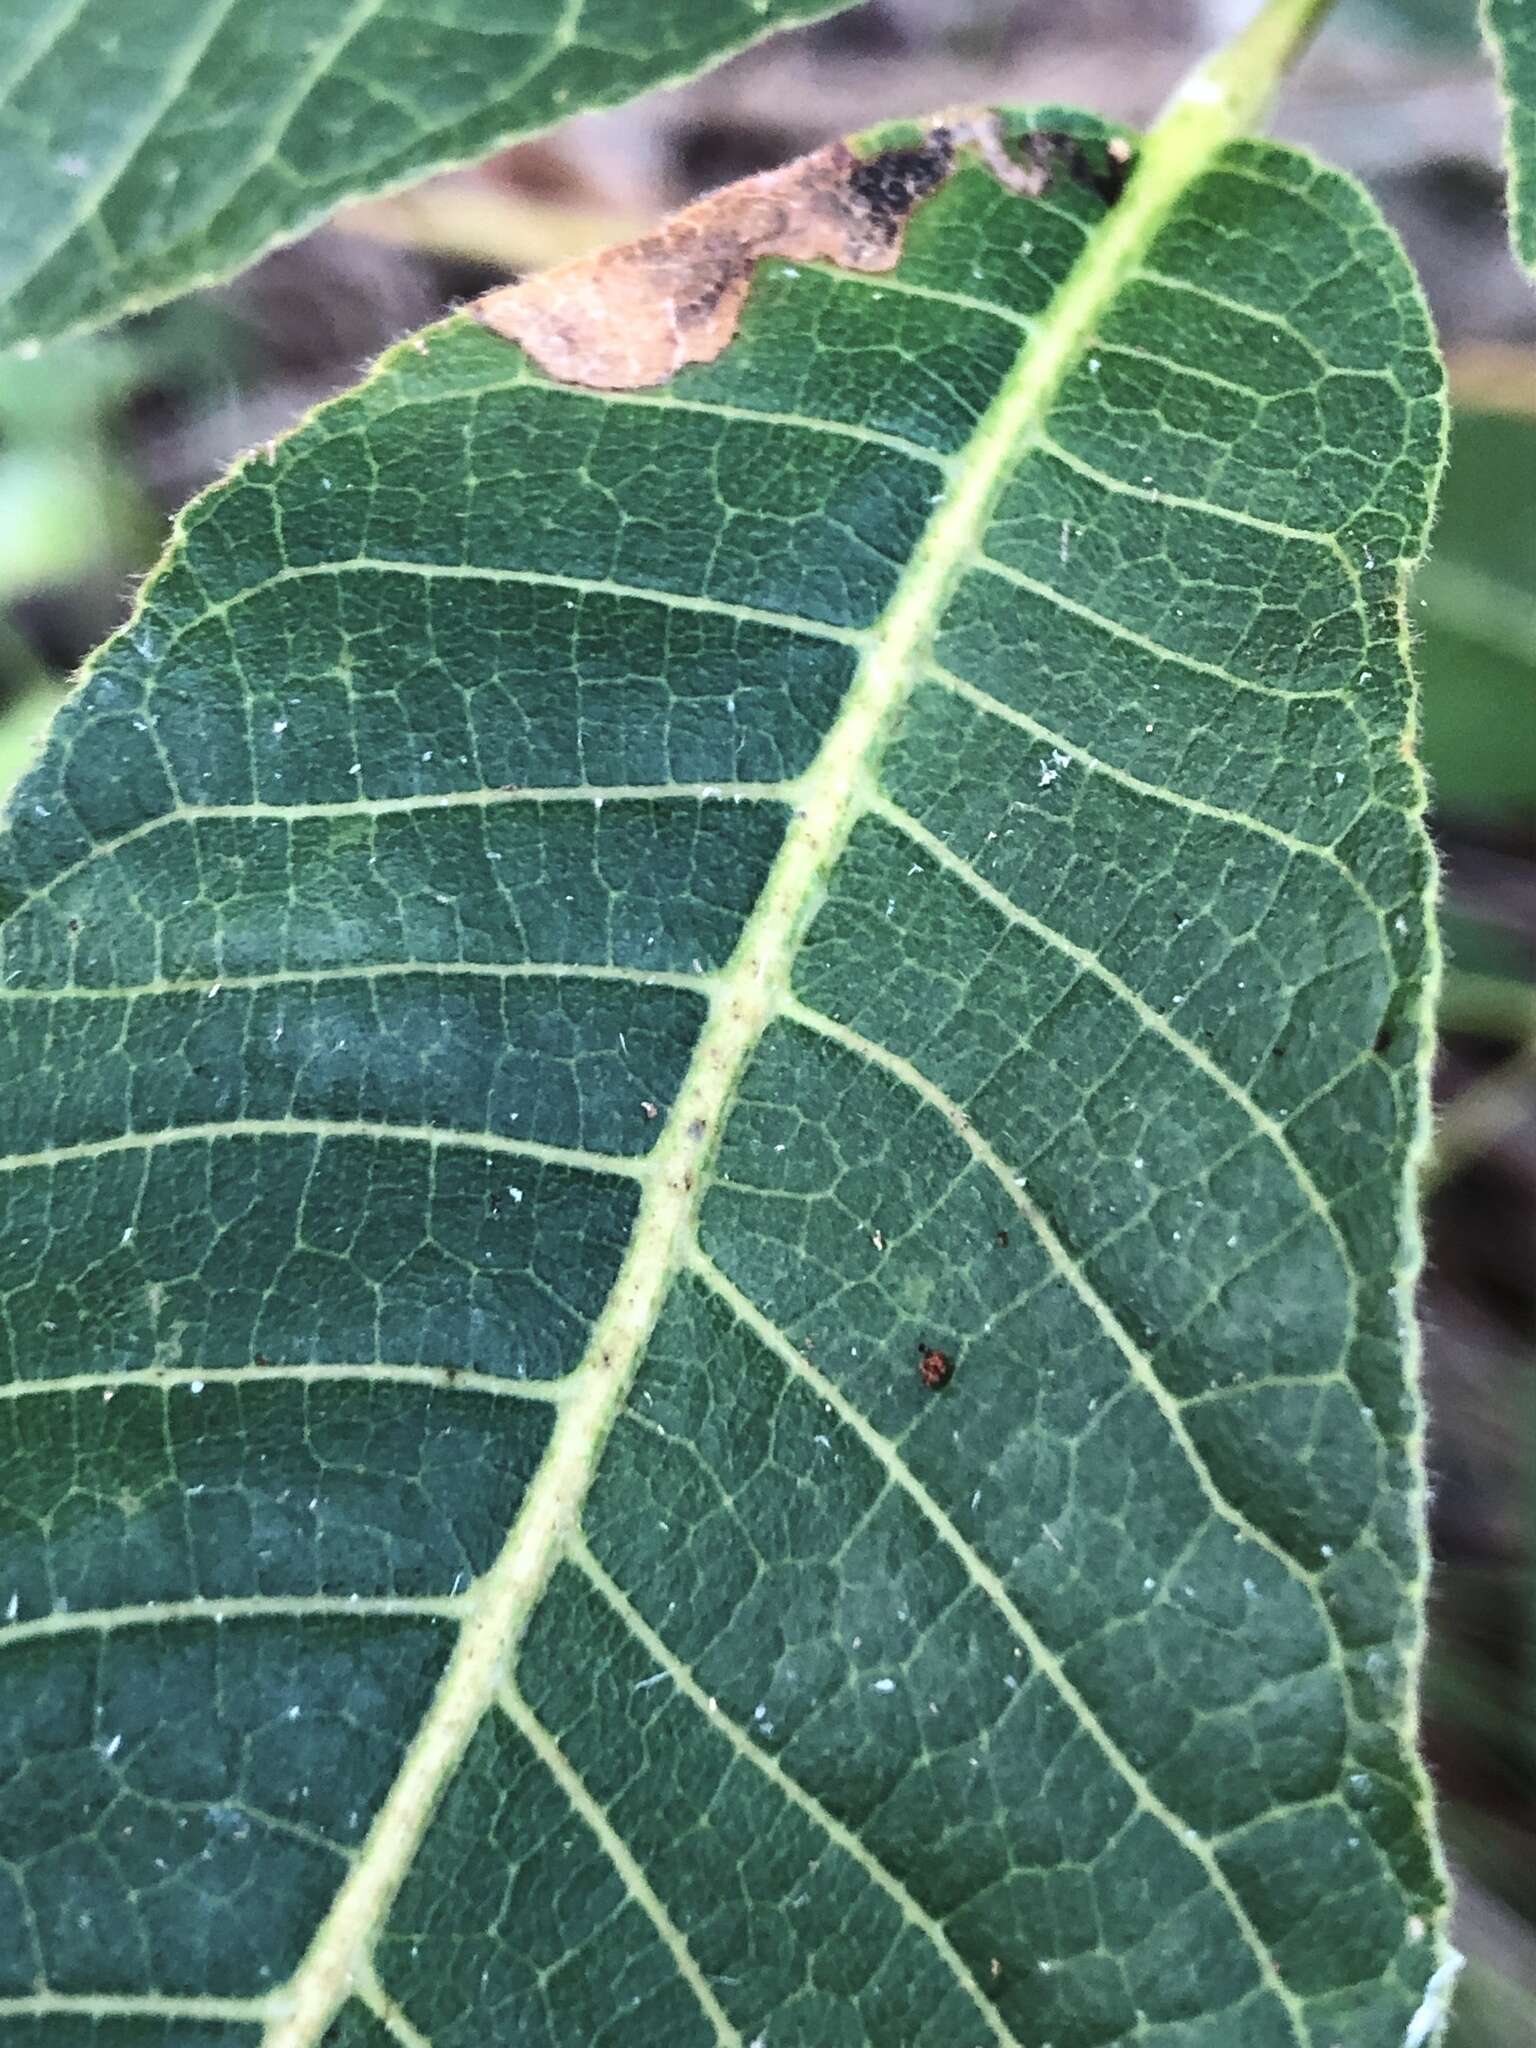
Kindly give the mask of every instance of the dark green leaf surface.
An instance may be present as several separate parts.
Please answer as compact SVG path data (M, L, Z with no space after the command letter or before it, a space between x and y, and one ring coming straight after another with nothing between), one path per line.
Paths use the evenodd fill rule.
M1409 1733L1422 1561L1406 1314L1415 1250L1405 1186L1422 1119L1428 881L1401 604L1442 441L1440 382L1420 302L1395 247L1355 187L1276 147L1200 143L1211 102L1188 100L1110 213L1073 185L1026 203L970 164L921 209L887 278L768 264L720 361L623 399L550 384L469 322L436 331L195 507L132 625L103 652L17 796L4 846L0 1319L6 1577L0 1591L0 2044L128 2048L752 2043L891 2048L1400 2048L1438 1962L1439 1887ZM938 1393L916 1370L926 1344L955 1364Z
M1484 24L1497 58L1507 105L1506 153L1509 185L1510 228L1515 249L1527 268L1536 273L1536 7L1531 0L1484 0Z
M660 83L685 77L769 32L836 11L846 0L457 0L181 0L6 0L0 11L0 190L11 196L0 212L0 348L101 322L230 273L275 242L291 238L346 199L392 187L591 108L612 106Z

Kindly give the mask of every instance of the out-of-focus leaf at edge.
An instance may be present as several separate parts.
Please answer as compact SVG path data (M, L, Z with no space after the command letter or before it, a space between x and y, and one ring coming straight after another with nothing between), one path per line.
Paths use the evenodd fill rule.
M1528 269L1536 273L1536 0L1484 0L1484 27L1496 56L1506 103L1506 156L1511 234L1515 250Z
M836 12L844 0L444 0L405 9L363 0L7 0L0 12L0 190L12 196L0 213L0 348L102 322L229 274L275 242L291 238L348 198L387 189L584 111L617 104L652 86L685 77L770 32Z
M1435 49L1475 49L1478 38L1478 0L1344 0L1335 13L1339 26L1358 31L1363 28Z
M1536 2037L1536 1994L1502 1976L1475 1958L1469 1958L1456 1991L1451 2024L1445 2039L1445 2048L1513 2048Z
M133 541L145 522L133 484L104 431L104 416L122 397L147 351L118 339L98 336L59 344L29 360L0 356L0 603L103 567L117 557L134 557ZM142 570L160 539L159 530L134 567Z
M49 719L58 706L58 696L44 690L33 690L8 705L0 719L0 795L6 794L37 751L38 743Z
M1536 422L1536 418L1457 410L1431 556L1416 580L1414 618L1423 635L1420 665L1423 687L1424 753L1438 807L1481 816L1536 817Z
M623 398L551 385L462 320L381 368L188 513L132 624L102 652L25 780L0 854L0 1427L26 1432L8 1468L0 1587L0 2042L56 2048L109 1991L118 2012L187 2012L250 2048L314 2043L348 1986L436 2047L547 2042L1398 2048L1439 1958L1440 1882L1410 1751L1422 1582L1408 1183L1423 1130L1429 865L1404 664L1403 568L1419 552L1442 434L1440 378L1420 298L1394 243L1349 181L1276 147L1215 141L1221 96L1186 99L1102 220L1072 184L1026 203L969 164L917 213L899 271L885 278L767 264L719 362ZM382 2039L362 2004L343 2005L346 2042ZM930 1392L919 1350L954 1361L949 1386Z

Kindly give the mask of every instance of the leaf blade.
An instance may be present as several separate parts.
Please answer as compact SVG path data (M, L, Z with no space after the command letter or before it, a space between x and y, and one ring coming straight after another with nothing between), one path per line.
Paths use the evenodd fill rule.
M127 11L114 0L28 0L8 10L0 46L0 179L31 201L0 239L0 348L38 341L158 304L182 291L225 277L275 243L291 240L342 203L468 161L583 110L613 106L652 86L677 82L772 31L834 11L840 0L737 0L701 15L685 7L637 10L622 0L518 0L516 7L458 0L424 15L395 18L381 0L340 0L249 9L232 0L201 0L177 11L146 4Z
M1506 165L1508 180L1510 236L1516 254L1528 271L1536 272L1536 101L1536 16L1526 0L1484 0L1482 19L1485 36L1494 52L1506 105Z
M410 352L204 510L85 718L130 722L152 677L162 813L205 843L183 875L208 873L230 810L294 810L292 830L414 836L303 840L304 897L278 925L182 916L176 966L217 1007L236 939L247 975L341 965L328 913L382 866L397 910L369 923L369 956L666 968L711 996L710 1020L671 1026L687 1067L653 1120L631 1102L641 1203L586 1231L617 1254L543 1340L542 1381L562 1390L547 1444L522 1401L525 1490L409 1753L270 2030L274 2044L317 2038L364 1943L415 2027L452 2041L559 1980L549 2038L600 2039L609 1981L654 2036L722 2037L668 1954L671 1929L741 2039L796 1993L769 1964L738 1972L756 1928L808 1959L856 1912L881 1963L806 2020L888 2038L1042 2040L1092 2014L1153 2010L1175 2039L1297 2040L1347 2019L1360 2040L1399 2040L1435 1958L1422 1925L1437 1897L1402 1735L1418 1558L1400 1303L1408 1256L1396 1210L1421 1112L1424 850L1406 732L1400 577L1421 536L1441 404L1421 307L1359 195L1288 153L1245 146L1164 164L1108 220L1071 188L1027 209L971 168L922 211L893 280L768 274L738 343L672 401L618 402L544 385L462 326ZM652 626L729 634L713 675L696 639L658 668L736 762L740 704L796 655L821 722L749 802L626 796L606 766L597 807L569 705L614 660L613 604L642 658ZM186 895L131 862L147 824L98 792L104 866L54 812L72 748L67 725L18 802L9 862L29 901L5 927L29 980L157 988L124 911L150 924ZM241 1261L284 1280L278 1359L369 1357L362 1308L292 1279L282 1244L363 1199L375 1241L407 1232L373 1188L393 1171L356 1146L305 1210L278 1213ZM1269 455L1279 432L1293 474L1297 290L1277 247L1350 282L1349 321L1312 308L1345 408L1310 397L1316 480L1287 496ZM1205 875L1231 872L1245 907L1213 974L1157 941L1169 819ZM288 680L293 648L363 705L429 673L432 732L311 734L293 770L274 726L329 700ZM892 302L908 361L923 319L937 360L997 365L985 405L902 376L838 382L839 361L875 344ZM537 1304L489 1296L491 1328L428 1320L413 1356L523 1373ZM1112 1909L1115 1965L1035 1938L1087 1862ZM1211 336L1169 310L1195 300L1224 328L1221 380L1250 394L1212 458L1194 397ZM532 1715L650 1882L648 1913L549 1769ZM768 1798L796 1846L748 1911L737 1899ZM228 643L252 740L223 762L207 743ZM1103 1076L1123 1069L1157 1129L1155 1197ZM496 1192L486 1177L405 1192L456 1230ZM698 917L700 831L735 888L725 920ZM1307 1887L1358 1880L1350 1927L1323 1937ZM563 1928L557 1843L571 1841L594 1906ZM330 1020L281 1057L307 1111ZM1208 1715L1187 1714L1208 1645L1237 1632ZM497 1120L480 1092L434 1108L475 1146ZM1358 1184L1328 1138L1339 1116L1381 1148ZM915 1368L925 1338L957 1353L953 1390L930 1397ZM664 904L627 923L611 911L665 856ZM532 890L488 880L496 852L530 865L532 816L545 846ZM249 785L172 817L177 786L237 772ZM782 346L814 306L825 359L798 371ZM532 622L541 652L508 694L501 663ZM825 430L842 413L941 459ZM453 479L444 501L399 513L417 473ZM272 631L326 577L338 610ZM689 512L657 447L718 495ZM392 1030L416 1060L439 1027L430 1008ZM506 517L532 473L547 479L539 522ZM934 626L940 659L1017 723L927 671ZM515 1641L518 1723L490 1710ZM453 710L461 670L488 694L470 724ZM762 809L765 836L726 841L727 820ZM520 1890L487 1905L488 1871L513 1865ZM1188 691L1168 752L1158 694ZM460 802L508 779L539 801ZM1243 601L1179 604L1224 575ZM735 657L754 631L777 636L757 669ZM1000 1825L1038 1839L996 1867ZM1021 1427L1017 1371L1049 1419ZM432 1297L449 1291L446 1265L409 1274ZM461 1014L454 1065L488 1034ZM594 1199L566 1182L532 1214ZM610 509L571 516L596 474ZM1391 998L1395 1046L1367 1053Z

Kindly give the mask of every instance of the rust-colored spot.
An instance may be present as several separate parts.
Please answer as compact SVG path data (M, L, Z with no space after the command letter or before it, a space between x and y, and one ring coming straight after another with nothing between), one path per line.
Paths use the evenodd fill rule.
M925 1386L934 1391L940 1390L948 1384L954 1372L954 1361L938 1348L920 1346L919 1374Z
M734 335L758 258L772 255L792 261L825 261L858 271L889 271L899 259L905 226L915 207L948 179L961 144L970 144L1009 187L1029 194L1044 190L1050 169L1034 151L1021 163L1006 145L995 116L980 114L936 120L920 142L859 158L842 141L829 144L780 168L738 181L685 208L653 233L490 292L469 308L490 329L519 343L543 370L560 381L606 389L638 389L667 381L684 365L716 359Z

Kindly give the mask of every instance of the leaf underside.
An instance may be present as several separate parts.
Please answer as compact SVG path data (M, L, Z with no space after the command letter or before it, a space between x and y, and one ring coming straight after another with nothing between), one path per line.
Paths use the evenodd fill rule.
M1498 62L1502 86L1506 97L1506 158L1509 186L1510 231L1515 250L1527 269L1536 274L1536 7L1531 0L1484 0L1484 22Z
M431 6L376 0L7 0L0 12L0 189L27 200L0 211L0 348L104 321L231 273L275 242L291 238L345 200L399 185L591 108L613 106L652 86L687 76L768 33L836 11L842 0L435 0Z
M196 506L137 614L59 717L2 843L4 1533L0 1675L0 2044L122 2048L251 2048L307 1988L351 1981L328 2042L809 2044L1397 2048L1435 1962L1439 1893L1409 1729L1422 1557L1403 1299L1415 1256L1404 1187L1421 1115L1428 881L1400 603L1441 441L1440 383L1419 297L1359 191L1286 150L1243 143L1158 207L1063 186L1028 203L970 164L919 211L891 276L764 264L737 339L717 362L623 399L552 385L466 320L432 333ZM1044 375L1062 305L1088 290L1093 332ZM918 1374L925 1345L954 1362L942 1392Z

